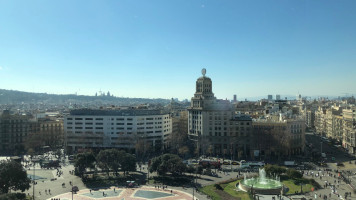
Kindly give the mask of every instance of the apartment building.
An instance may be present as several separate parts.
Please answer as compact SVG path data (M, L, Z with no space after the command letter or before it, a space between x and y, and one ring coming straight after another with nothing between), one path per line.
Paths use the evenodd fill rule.
M39 134L42 139L42 145L45 146L49 146L53 148L57 147L62 148L63 146L64 137L63 124L63 120L61 119L40 118L39 118L36 119L38 120L30 120L30 124L29 124L31 132L31 134Z
M322 136L326 136L327 129L326 122L326 107L319 106L317 110L315 112L315 127L316 133Z
M354 106L352 106L348 108L343 110L343 147L347 149L349 153L354 154L356 153L356 107Z
M288 158L292 156L298 155L302 155L304 153L305 143L305 123L304 119L299 119L282 119L278 120L272 119L261 119L253 120L252 123L254 137L253 146L254 151L254 155L263 158L261 159L270 158Z
M40 150L44 146L49 146L54 149L55 148L61 148L63 145L63 121L59 119L49 118L33 118L33 116L20 114L10 114L10 110L4 110L0 118L0 154L5 155L24 154L27 149L25 149L26 144L29 144L29 140L36 140L30 142L35 145L26 145L30 148L34 150Z
M12 115L9 110L4 110L1 116L0 117L0 154L3 155L14 155L24 151L23 143L24 143L28 134L30 130L29 121L30 117L26 115L20 115L18 114Z
M314 109L310 109L306 111L306 125L309 130L314 130L315 128L315 111Z

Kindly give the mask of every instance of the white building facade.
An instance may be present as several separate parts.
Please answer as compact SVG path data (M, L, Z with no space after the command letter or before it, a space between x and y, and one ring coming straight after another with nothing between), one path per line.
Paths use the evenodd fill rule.
M149 144L157 150L162 150L167 142L169 136L172 132L172 121L170 115L159 110L144 110L136 109L114 110L99 110L81 109L79 110L72 110L69 115L64 118L65 147L68 153L75 153L80 152L86 149L96 149L115 148L129 150L134 150L137 141L141 139L145 140Z

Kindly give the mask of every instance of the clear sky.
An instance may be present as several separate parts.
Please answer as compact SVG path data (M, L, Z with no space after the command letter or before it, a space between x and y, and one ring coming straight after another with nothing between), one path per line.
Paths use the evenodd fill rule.
M0 0L0 88L34 92L43 92L61 94L75 93L89 95L93 95L98 91L109 91L116 96L133 97L190 99L194 93L196 79L201 76L201 68L207 68L207 75L213 80L213 91L218 98L231 99L234 93L239 98L283 94L296 95L299 91L303 96L326 95L344 96L344 93L356 94L356 0L282 0L278 1L254 0L112 0L82 0L40 1L30 0Z

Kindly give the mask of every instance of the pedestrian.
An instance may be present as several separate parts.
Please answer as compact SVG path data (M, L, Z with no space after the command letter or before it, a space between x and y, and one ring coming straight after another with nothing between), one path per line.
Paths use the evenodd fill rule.
M92 190L90 188L90 193L92 193Z
M50 195L51 191L51 190L49 189L48 191Z
M104 192L103 191L103 196L105 196Z
M46 195L47 193L47 188L45 191Z
M114 187L114 191L115 193L115 189Z

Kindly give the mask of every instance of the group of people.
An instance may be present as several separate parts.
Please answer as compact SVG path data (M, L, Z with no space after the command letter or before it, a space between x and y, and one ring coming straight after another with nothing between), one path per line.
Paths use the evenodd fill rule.
M63 171L57 168L56 176L57 175L59 178L62 174L63 176Z
M155 189L160 189L160 188L164 190L167 189L168 186L162 185L161 186L159 185L156 186L155 184Z
M51 190L49 189L47 190L46 188L45 191L46 195L51 195ZM39 191L39 195L41 195L41 191Z
M341 178L340 173L339 171L331 172L333 171L326 169L322 169L324 170L319 169L318 171L314 173L313 171L307 171L303 172L304 175L314 177L320 177L320 180L324 180L324 183L322 184L323 188L327 188L329 187L331 191L330 192L329 194L319 194L315 193L314 196L315 199L319 197L320 198L325 200L329 198L330 199L331 199L333 194L337 196L337 198L342 198L340 193L336 190L338 189L343 179ZM345 192L344 197L344 199L347 199L347 197L351 197L351 192Z

